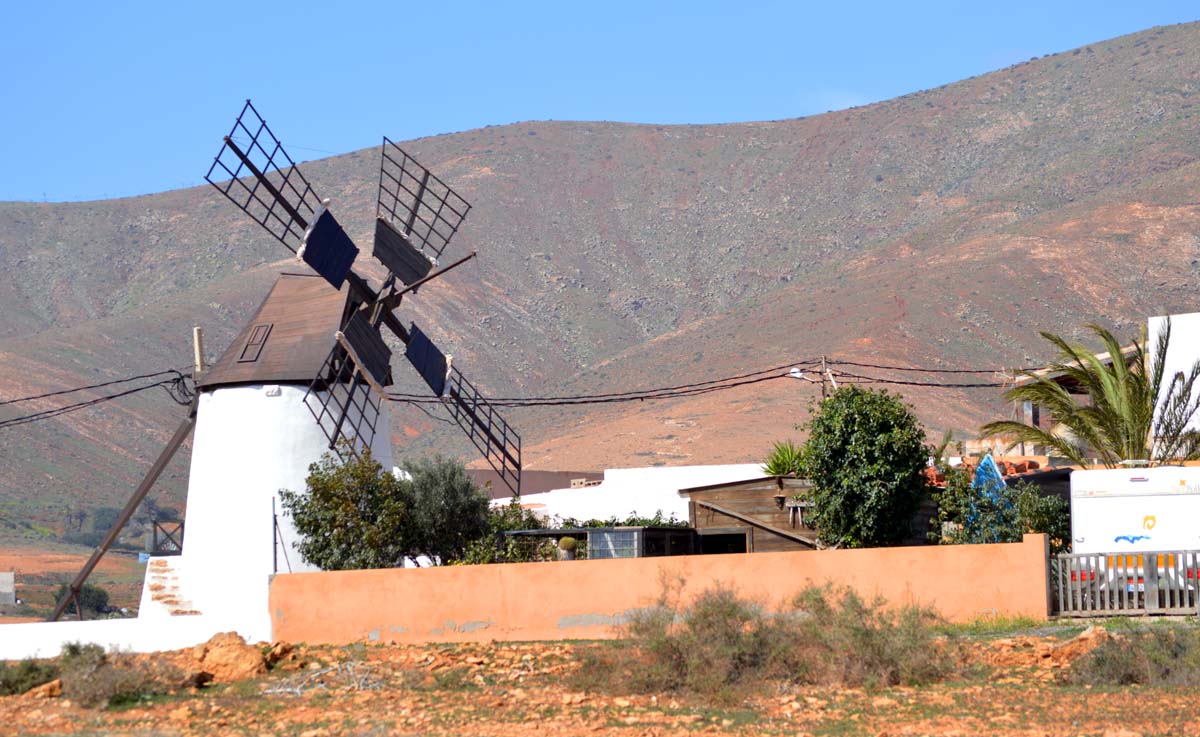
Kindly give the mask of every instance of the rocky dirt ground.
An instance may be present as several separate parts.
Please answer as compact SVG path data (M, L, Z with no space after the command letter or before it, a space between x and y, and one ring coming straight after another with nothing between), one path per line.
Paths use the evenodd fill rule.
M1136 687L1092 688L1065 685L1059 675L1107 634L1101 628L1073 638L1028 636L980 640L966 650L974 675L955 682L924 687L871 690L762 684L733 706L719 706L682 694L630 694L579 690L572 672L582 667L582 654L597 643L497 643L467 646L356 645L345 647L246 645L234 636L222 636L191 650L134 657L146 662L170 662L192 683L214 677L206 687L188 687L134 706L108 710L84 708L62 696L54 682L21 696L0 697L0 733L19 735L269 735L307 737L342 735L472 735L587 734L650 737L691 734L788 735L936 735L941 737L986 735L1134 737L1200 735L1200 694L1193 690Z

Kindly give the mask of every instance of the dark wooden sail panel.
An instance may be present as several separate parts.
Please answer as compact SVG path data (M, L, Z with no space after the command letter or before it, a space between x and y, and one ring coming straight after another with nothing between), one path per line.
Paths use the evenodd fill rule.
M375 387L383 387L391 384L390 360L392 352L385 343L378 327L372 327L364 311L359 310L348 322L342 331L345 341L353 351L353 357L360 368L368 374Z
M407 359L430 388L435 396L442 397L445 392L447 373L447 358L415 324L410 324L409 332L410 336L405 355Z
M383 218L376 218L376 226L373 255L404 284L409 285L428 275L434 265L432 261L413 246L406 236L396 229L390 222Z
M348 274L359 250L329 210L322 206L318 211L305 234L303 244L299 252L302 259L335 288L340 289Z

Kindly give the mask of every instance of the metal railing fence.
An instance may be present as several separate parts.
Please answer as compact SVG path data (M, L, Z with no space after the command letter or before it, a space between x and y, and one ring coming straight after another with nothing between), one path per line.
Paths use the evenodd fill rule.
M1200 551L1159 551L1130 553L1059 554L1050 558L1050 578L1055 615L1068 617L1093 617L1131 615L1199 615L1200 608Z

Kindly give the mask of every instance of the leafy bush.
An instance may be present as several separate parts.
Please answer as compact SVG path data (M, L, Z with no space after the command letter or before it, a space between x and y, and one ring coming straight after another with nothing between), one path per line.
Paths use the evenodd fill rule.
M574 675L576 687L626 689L638 692L689 691L724 703L738 699L747 687L766 678L806 684L879 687L895 685L917 685L940 680L958 671L958 656L953 643L938 634L939 617L920 607L885 608L882 598L866 602L848 589L810 588L800 593L786 610L773 614L720 585L702 592L689 608L673 603L677 593L667 587L656 606L633 613L625 626L625 643L597 647L583 656L583 665Z
M465 546L463 553L455 562L463 564L475 564L509 562L525 562L542 559L553 554L554 541L534 538L505 538L502 532L516 530L545 529L546 525L537 515L521 506L519 497L513 497L506 506L489 508L486 532Z
M1070 527L1069 506L1061 497L1043 494L1038 486L1024 480L1009 485L984 489L972 487L972 475L961 468L947 468L945 472L946 486L938 495L938 529L932 535L944 544L1019 542L1026 532L1047 533L1052 553L1064 552L1070 543Z
M600 528L607 527L674 527L685 528L690 526L689 521L677 519L674 514L666 516L660 508L653 516L641 516L634 514L621 518L614 516L604 519L592 519L581 521L574 518L565 518L559 521L562 527Z
M98 547L103 541L107 534L107 530L94 530L96 531L76 532L65 533L62 537L63 541L70 544L91 547Z
M412 517L409 533L410 541L408 554L412 557L423 555L435 561L448 563L461 557L469 544L488 531L489 513L489 499L467 474L462 462L438 456L430 458L403 461L401 467L411 476L412 494Z
M819 404L817 412L807 425L810 435L801 452L801 472L813 485L814 520L821 540L828 544L849 547L871 547L897 543L908 535L912 515L928 488L924 472L929 454L924 433L910 409L896 395L849 386L841 388Z
M488 529L488 499L467 475L461 462L437 456L429 459L407 460L402 465L410 478L402 478L385 469L366 452L343 463L331 453L309 467L306 494L282 489L279 496L302 538L297 547L306 559L326 570L382 568L402 565L405 558L427 557L435 563L454 562Z
M1113 686L1138 684L1145 685L1200 686L1200 631L1178 626L1160 625L1141 632L1135 632L1106 640L1088 654L1072 663L1067 679L1070 683Z
M411 481L398 478L373 459L368 449L359 457L342 464L333 454L325 454L319 462L310 465L306 493L281 490L280 496L284 509L291 514L296 530L303 537L296 547L307 560L326 570L383 568L401 565L409 549L413 494Z
M50 682L59 677L59 669L55 664L48 662L31 659L25 659L14 665L10 665L0 662L0 696L22 694L34 687Z
M162 663L107 653L99 645L91 644L69 643L63 647L60 667L64 696L83 706L101 708L135 703L153 696L169 693L182 683L182 673L172 666Z

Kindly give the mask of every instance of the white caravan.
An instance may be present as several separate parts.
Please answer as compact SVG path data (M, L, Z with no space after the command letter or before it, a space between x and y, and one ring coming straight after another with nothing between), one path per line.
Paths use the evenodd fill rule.
M1070 476L1072 553L1107 553L1200 550L1200 467L1161 466L1152 468L1132 468L1074 471Z
M1184 594L1190 600L1200 578L1200 508L1200 467L1162 466L1151 468L1132 468L1074 471L1071 475L1071 528L1073 553L1095 556L1079 563L1086 570L1072 573L1072 581L1080 575L1099 582L1101 591L1145 592L1148 580L1158 587Z

